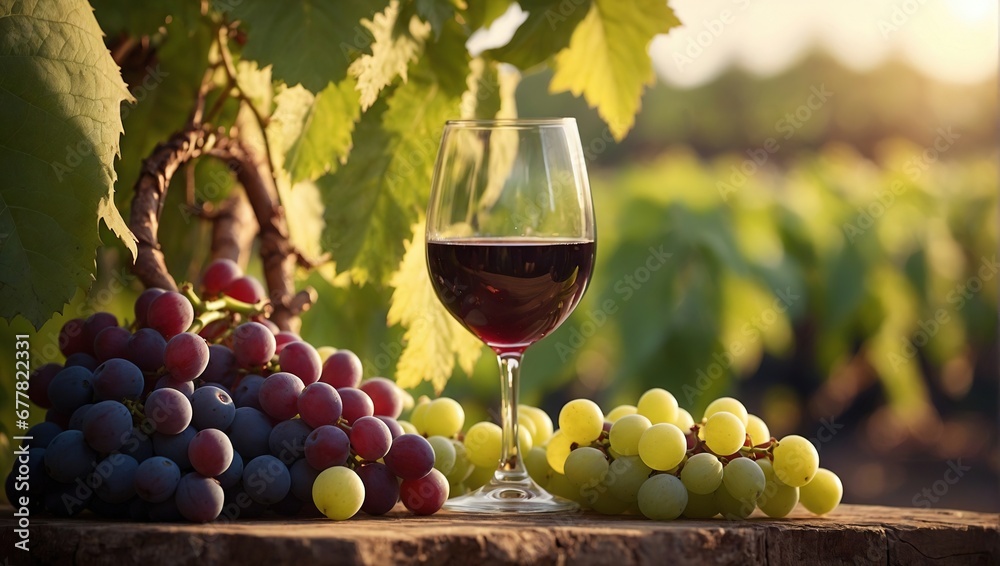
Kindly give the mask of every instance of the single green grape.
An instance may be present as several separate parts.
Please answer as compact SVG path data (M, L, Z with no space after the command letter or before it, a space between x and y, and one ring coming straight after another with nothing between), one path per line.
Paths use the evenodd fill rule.
M702 495L713 494L722 482L724 473L723 465L715 455L708 453L701 453L690 456L681 471L680 477L686 488L692 493Z
M680 464L686 454L687 442L683 432L673 424L667 423L658 423L645 430L639 440L638 453L644 463L652 469L660 471L670 470Z
M471 473L466 479L464 483L469 489L471 491L483 486L492 479L497 468L496 464L482 467L474 467Z
M606 416L606 420L614 424L615 423L624 416L637 414L637 408L633 405L629 405L619 405L613 408Z
M484 467L495 468L501 456L502 432L499 426L490 422L479 422L470 427L464 438L464 442L469 460L477 467Z
M604 416L597 404L588 399L575 399L565 404L559 413L559 426L564 435L573 442L583 445L591 443L598 438L603 430Z
M714 495L715 501L720 513L728 520L744 519L750 516L756 507L756 503L741 501L734 497L727 489L724 483L716 490Z
M415 426L410 422L406 420L398 420L397 422L401 427L405 435L406 434L415 434L419 435L420 434Z
M736 399L731 397L721 397L711 402L706 409L704 414L704 418L709 418L713 415L720 412L727 412L737 416L746 428L748 421L748 413L744 405Z
M685 433L689 432L694 425L695 424L692 416L686 409L678 408L676 417L672 422Z
M522 416L531 420L534 426L533 439L533 444L537 446L542 446L550 439L553 434L553 423L546 412L536 407L525 405L518 405L518 412L519 418Z
M452 471L456 463L457 455L452 440L443 436L430 436L427 440L431 445L434 452L434 468L439 471L447 477Z
M709 417L707 421L701 429L705 443L711 451L720 456L726 456L736 453L744 445L746 436L745 427L738 417L728 412L716 412Z
M766 482L764 472L754 461L747 458L737 458L730 461L724 468L723 483L726 489L735 499L755 506L757 501L764 490Z
M329 518L336 520L345 520L351 518L360 510L365 498L365 489L361 478L351 469L341 466L334 466L319 473L314 482L312 491L314 503L319 511Z
M445 475L451 484L464 482L472 472L475 466L470 461L464 443L454 439L450 439L455 453L455 462L450 473Z
M596 486L603 480L609 469L609 463L604 453L593 447L580 447L570 453L565 462L565 474L570 483L577 487Z
M802 487L811 481L819 468L819 456L817 450L809 440L797 435L788 435L779 440L773 451L773 459L772 463L774 472L778 479L786 485L793 487Z
M546 449L536 446L526 453L524 459L525 467L530 477L537 483L543 485L547 482L552 470L547 461Z
M555 432L549 441L546 447L546 454L549 465L554 471L560 474L564 474L564 464L571 451L573 441L566 436L561 429Z
M629 509L630 504L617 498L609 491L605 489L598 492L592 497L593 501L591 501L590 506L593 510L605 515L620 515ZM588 490L583 489L584 497L588 497Z
M675 420L677 415L678 405L676 398L669 392L660 388L654 388L645 392L640 398L637 404L637 413L646 417L654 424L665 423L671 423Z
M421 396L414 407L410 414L409 422L416 428L418 434L422 435L426 433L426 411L431 402L426 396Z
M771 439L769 429L765 422L759 417L749 413L746 428L746 433L750 436L752 445L756 446L764 443Z
M636 414L632 415L627 415L614 422L609 432L610 447L622 456L633 456L638 454L638 449L639 441L644 432L652 426L650 420L641 415Z
M464 426L465 416L464 410L458 402L448 397L440 397L430 402L422 413L424 424L424 433L428 436L452 437L458 434Z
M655 520L673 520L680 516L688 504L688 493L681 481L675 476L668 474L658 474L651 477L644 482L638 493L637 498L640 510L647 518Z
M637 456L624 456L614 460L610 465L608 473L605 478L604 482L613 496L626 503L633 503L637 500L638 492L642 485L649 477L652 470L642 462L641 458Z
M800 500L805 508L816 515L824 515L834 510L839 505L843 495L843 486L839 477L829 469L819 468L810 482L800 488Z
M757 502L758 507L768 516L774 518L782 518L788 515L794 508L798 502L800 497L800 488L786 486L776 479L767 481L763 493Z

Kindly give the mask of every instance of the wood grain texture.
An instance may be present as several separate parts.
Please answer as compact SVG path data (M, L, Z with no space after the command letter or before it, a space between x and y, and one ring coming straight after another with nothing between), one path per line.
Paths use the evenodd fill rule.
M679 521L660 523L625 516L611 517L587 514L518 517L465 515L442 512L429 517L415 517L401 510L377 518L361 516L340 524L323 519L251 520L198 525L182 524L142 524L80 519L32 518L30 553L13 550L15 524L7 507L2 520L2 546L10 564L93 564L153 566L183 564L285 565L330 564L382 565L423 563L438 564L606 564L620 566L635 564L892 564L1000 564L1000 515L950 510L931 510L845 505L827 517L815 517L800 509L790 519L774 520L756 516L747 521Z

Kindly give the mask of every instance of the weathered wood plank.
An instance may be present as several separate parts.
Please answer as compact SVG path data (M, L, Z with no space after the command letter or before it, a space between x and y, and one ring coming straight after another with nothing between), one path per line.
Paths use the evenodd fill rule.
M322 519L254 520L204 525L111 522L85 518L72 520L32 517L30 553L14 550L14 522L8 507L2 520L2 545L10 564L143 565L309 564L318 563L376 565L418 563L509 564L608 564L612 565L680 563L751 564L1000 564L1000 515L949 510L927 510L845 505L827 517L818 518L800 510L791 518L778 521L756 516L746 521L680 521L658 523L630 517L609 517L587 514L519 517L463 515L442 512L430 517L414 517L400 510L384 517L359 517L340 524Z

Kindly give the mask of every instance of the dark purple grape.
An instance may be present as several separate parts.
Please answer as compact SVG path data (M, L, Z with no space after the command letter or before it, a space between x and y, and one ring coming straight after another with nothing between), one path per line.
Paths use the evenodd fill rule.
M209 346L205 339L195 333L183 332L171 338L167 343L164 353L164 366L175 381L191 381L201 375L208 365L210 355Z
M70 419L72 414L70 413L65 413L54 408L53 408L46 411L45 416L45 421L56 424L65 430L69 428Z
M88 403L76 409L70 417L68 426L66 430L83 430L83 425L86 414L94 404Z
M70 367L77 366L85 368L93 372L98 365L98 362L96 358L88 353L78 352L67 357L64 363L64 367Z
M131 456L141 463L155 455L151 436L143 432L138 427L133 427L131 434L119 451L121 453Z
M241 482L244 468L243 460L239 453L234 451L230 465L224 472L216 477L223 489L228 489L235 486Z
M342 465L350 458L350 440L347 434L338 427L330 425L323 425L312 431L306 440L304 448L305 458L311 467L321 471L331 467Z
M439 510L448 499L449 491L448 481L440 471L433 469L427 474L419 478L411 479L405 479L400 485L400 498L406 508L418 515L430 515Z
M175 498L170 498L167 500L159 503L149 504L148 511L148 520L155 522L161 522L174 523L183 521L184 519L180 512L176 503Z
M230 439L222 431L215 429L203 429L196 434L189 445L188 456L195 471L207 477L215 477L225 472L231 466L234 451Z
M361 510L370 515L379 516L391 511L398 501L400 493L399 483L396 476L383 464L376 462L369 462L356 469L357 474L361 479L365 489L365 495Z
M63 369L62 365L55 363L47 363L35 370L30 376L28 390L29 399L41 408L48 409L52 407L48 392L48 387L54 377Z
M166 374L159 378L158 378L154 386L153 390L164 389L173 389L180 392L190 399L195 392L195 385L193 381L174 381L171 375Z
M93 344L92 341L88 341L84 329L84 320L79 318L67 320L61 328L58 338L58 343L60 351L66 357L76 353L91 353Z
M338 389L345 387L356 387L361 383L363 367L360 358L350 350L337 350L323 364L320 378L321 382L327 383Z
M374 415L387 416L393 418L398 418L403 409L403 398L398 387L394 382L382 377L376 377L363 381L358 388L368 394L373 403L374 409Z
M107 400L96 403L88 410L83 418L82 430L89 445L99 453L106 454L119 450L131 436L133 426L131 413L127 407L118 401Z
M201 475L197 473L189 473L181 478L177 486L174 499L178 510L185 519L198 523L205 523L213 521L220 516L224 504L225 494L218 481Z
M337 389L343 404L343 409L342 416L349 424L353 424L357 419L363 416L374 416L374 405L370 397L364 392L358 389L347 387Z
M223 345L214 344L209 347L209 361L207 366L200 377L204 382L221 384L228 387L232 384L238 374L238 368L235 356L231 350Z
M262 376L254 374L248 374L242 378L233 392L233 398L237 408L244 407L250 407L261 410L259 399L259 391L265 380Z
M311 503L313 501L312 492L313 485L320 472L316 469L309 465L305 459L299 459L290 468L290 473L291 485L290 490L293 496L303 502L307 502Z
M304 388L302 381L295 375L285 372L277 372L266 378L259 391L259 398L260 404L265 413L277 420L287 420L298 414L298 399Z
M108 400L121 401L126 399L137 400L142 394L145 382L142 370L130 361L118 358L114 358L107 361L98 366L94 373L93 380L94 396L97 401Z
M277 503L286 497L290 490L291 478L288 468L279 460L275 457L270 455L262 455L253 459L244 466L243 485L247 493L253 500L266 505Z
M307 385L317 382L321 374L322 362L317 350L305 342L297 341L286 344L279 354L279 364L282 371L291 373L297 376Z
M139 464L134 458L116 452L98 463L88 479L88 484L95 487L97 497L108 503L124 503L135 495L134 481Z
M390 429L380 420L372 416L362 416L353 423L349 437L355 453L363 459L369 461L374 461L384 457L393 441Z
M48 475L58 482L70 483L90 472L97 459L97 453L87 444L82 431L68 430L56 436L50 443L45 453L44 464Z
M131 334L126 328L115 326L105 328L99 332L95 338L93 347L96 359L100 362L104 362L110 359L117 358L127 358L128 354L128 344Z
M222 389L218 387L206 385L196 389L191 397L191 403L193 411L192 425L199 430L212 429L227 430L232 423L236 413L236 406L230 395Z
M21 442L22 446L26 446L30 448L46 448L51 441L56 436L64 430L56 424L43 421L32 426L24 436L32 438Z
M376 415L376 419L377 418L387 425L390 431L391 435L393 439L401 435L405 432L402 427L396 419L389 417L381 415Z
M78 408L92 401L93 395L93 375L91 371L83 367L77 366L71 366L63 369L56 374L51 381L48 388L48 395L53 408L66 415L70 415Z
M333 386L320 382L307 385L297 401L298 410L301 417L306 423L315 428L324 425L332 425L337 423L343 413L343 404L339 394Z
M147 326L157 331L167 340L178 334L186 331L194 321L194 310L189 300L178 292L168 291L152 299L147 310L146 322Z
M279 422L272 430L269 436L269 450L272 455L278 458L287 465L291 465L295 461L303 457L306 439L313 430L299 418L285 421Z
M181 477L181 470L173 460L160 456L154 456L142 462L137 468L134 485L136 493L142 500L154 503L165 501L172 496Z
M188 427L178 434L170 435L159 433L155 433L152 438L153 442L154 454L160 456L168 458L174 461L181 470L187 470L191 468L191 463L188 454L189 446L197 432L193 427Z
M115 315L107 312L98 312L89 316L84 322L83 329L85 338L92 346L95 342L96 338L100 332L108 328L118 327L118 320ZM93 353L93 348L90 349Z
M74 517L86 509L94 495L94 491L90 489L81 489L77 483L57 483L44 495L44 507L50 513L58 517Z
M150 393L144 405L146 420L157 433L168 435L178 434L190 425L192 417L192 409L190 401L182 392L170 388L165 389L158 389Z
M163 366L166 341L156 330L149 328L142 328L137 331L129 338L127 350L127 359L145 372L155 372Z
M280 501L270 506L269 509L280 516L291 517L297 516L304 506L303 502L294 496L290 490L289 493Z
M253 322L247 322L237 327L234 331L232 348L238 364L242 367L247 368L264 365L270 361L275 352L276 345L274 336L268 328L261 323Z
M212 261L205 269L201 278L201 285L202 291L206 297L215 297L219 295L237 279L243 275L242 270L236 262L227 258L220 258Z
M136 323L139 328L147 326L147 314L151 301L166 292L164 289L156 288L148 288L141 293L134 304L134 311Z
M224 294L243 302L247 303L254 304L266 298L266 292L260 282L255 278L251 276L243 276L235 279L225 289Z
M262 412L251 407L241 407L236 410L235 417L228 431L235 450L247 461L268 453L269 449L269 438L272 428L269 418Z
M256 316L252 318L252 321L257 322L263 325L276 337L280 333L280 329L275 323L268 319L261 316Z
M384 458L384 462L395 475L403 479L417 479L423 477L433 468L434 460L433 448L425 438L416 434L404 434L393 440L392 445Z

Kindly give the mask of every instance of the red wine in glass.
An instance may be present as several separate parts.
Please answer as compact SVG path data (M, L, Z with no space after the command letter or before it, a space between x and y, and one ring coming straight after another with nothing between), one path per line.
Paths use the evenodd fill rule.
M550 333L568 317L584 293L592 271L595 253L595 241L519 238L498 238L494 239L459 239L427 242L427 260L433 286L445 307L471 332L499 353L522 350Z

